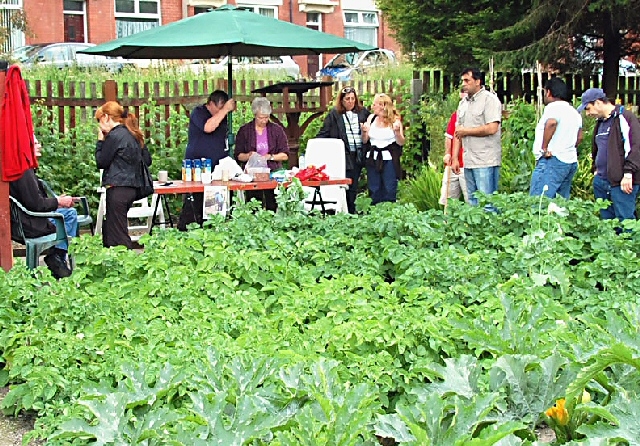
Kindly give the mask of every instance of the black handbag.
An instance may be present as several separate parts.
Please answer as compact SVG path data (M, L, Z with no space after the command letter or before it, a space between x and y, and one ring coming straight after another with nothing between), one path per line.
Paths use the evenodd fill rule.
M148 167L143 160L140 160L139 175L139 182L140 186L136 190L136 194L135 199L136 201L147 197L153 194L154 192L153 180L148 168Z

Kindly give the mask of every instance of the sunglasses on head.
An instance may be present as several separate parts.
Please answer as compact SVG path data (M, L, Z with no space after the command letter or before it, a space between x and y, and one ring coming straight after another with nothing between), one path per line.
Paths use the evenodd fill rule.
M355 93L355 89L352 87L346 87L342 89L342 93L345 94L351 93Z

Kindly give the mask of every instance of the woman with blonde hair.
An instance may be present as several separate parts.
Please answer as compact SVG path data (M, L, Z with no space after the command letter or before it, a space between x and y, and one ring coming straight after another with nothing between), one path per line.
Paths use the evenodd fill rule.
M95 116L99 124L98 138L95 154L97 167L104 170L102 177L102 186L106 188L106 208L105 221L103 227L103 246L107 247L123 245L130 249L134 246L128 232L128 225L127 214L136 196L137 188L141 186L140 169L141 159L148 167L152 163L151 156L144 143L143 134L139 127L137 118L115 101L109 101L97 109Z
M362 127L362 140L371 144L366 158L368 185L370 195L372 199L372 204L383 202L396 202L398 180L401 176L400 158L405 140L400 116L394 106L390 97L385 94L376 94L373 102L372 113Z

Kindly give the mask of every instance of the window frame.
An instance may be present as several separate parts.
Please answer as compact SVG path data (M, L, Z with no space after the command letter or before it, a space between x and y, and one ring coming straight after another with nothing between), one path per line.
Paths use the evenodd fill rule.
M118 38L127 36L133 34L119 35L119 27L118 22L141 22L151 23L156 22L154 27L162 25L161 16L161 4L160 0L130 0L134 2L134 12L130 13L118 12L116 9L116 3L114 0L114 16L116 24L116 33ZM157 13L140 13L139 3L142 2L155 2L157 5Z
M132 18L153 19L157 19L160 26L161 10L161 5L160 0L129 0L134 2L134 12L121 12L117 11L117 3L118 2L114 1L114 13L116 19L121 18ZM157 4L157 13L140 13L140 1L145 2L153 2Z
M278 5L267 4L259 3L239 3L235 6L240 9L250 10L256 14L265 15L260 13L260 9L272 10L274 14L272 17L278 19L279 9ZM271 17L270 15L266 17Z

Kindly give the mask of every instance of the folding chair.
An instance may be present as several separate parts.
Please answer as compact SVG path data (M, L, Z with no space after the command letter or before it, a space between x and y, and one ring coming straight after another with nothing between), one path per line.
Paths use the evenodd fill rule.
M26 249L26 264L29 269L35 269L39 264L39 258L44 251L67 239L63 215L55 212L33 212L28 210L16 199L10 195L10 210L12 217L12 221L17 222L19 238L14 241L25 245ZM53 218L56 228L56 232L52 234L34 238L26 238L23 231L20 210L29 216L45 218ZM73 262L70 260L70 268L73 269Z
M341 139L325 138L317 138L308 140L305 156L305 164L319 167L326 164L325 172L331 178L345 178L346 167L344 143ZM318 206L322 209L324 213L329 210L336 213L341 212L345 213L348 212L346 197L346 186L340 185L333 185L329 186L322 186L317 188L307 187L304 188L312 199L305 202L305 209L312 210Z
M148 197L134 202L127 214L127 219L146 219L146 224L129 224L128 228L130 233L133 231L144 231L148 234L154 223L154 214L157 202L161 197L155 193L151 195L151 201L149 202ZM165 221L164 210L162 204L158 202L158 215L160 227L165 228ZM141 235L134 235L131 237L134 241L139 239Z
M131 224L128 226L129 232L134 231L139 231L143 230L148 233L151 229L154 223L154 213L157 205L158 209L157 214L161 228L165 228L165 220L164 209L161 203L156 202L161 199L159 195L155 193L151 195L151 201L149 204L149 197L135 201L127 214L127 219L146 219L146 224ZM96 225L96 233L101 235L103 221L106 211L106 188L100 186L96 191L100 194ZM132 235L132 240L138 240L141 235ZM100 172L100 178L102 178L102 169Z

